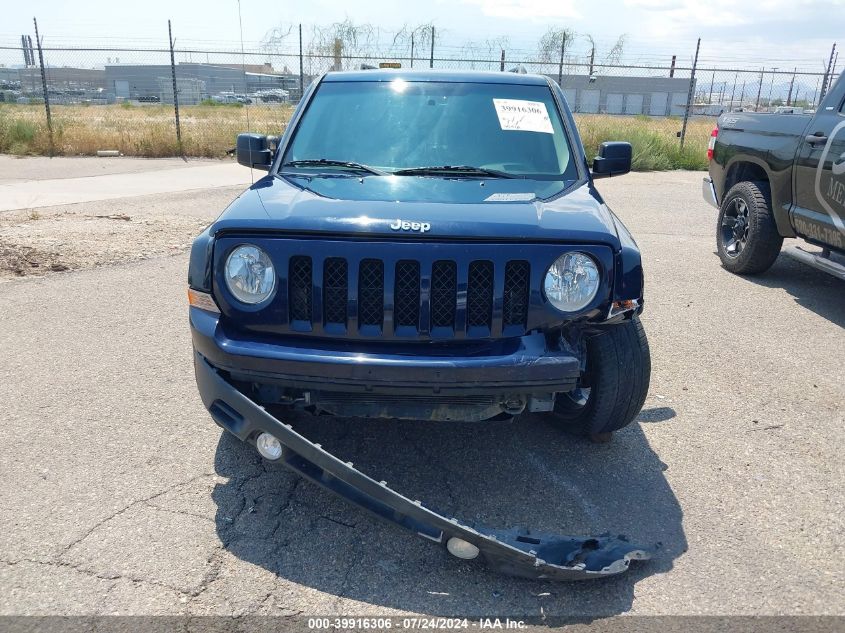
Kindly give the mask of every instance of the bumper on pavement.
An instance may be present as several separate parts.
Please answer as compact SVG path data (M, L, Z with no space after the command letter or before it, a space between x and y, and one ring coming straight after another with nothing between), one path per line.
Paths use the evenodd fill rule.
M419 502L411 500L388 487L386 482L377 482L354 468L351 462L343 462L268 413L231 384L196 351L194 357L197 384L204 404L218 424L242 440L253 440L261 432L271 433L284 447L279 462L295 472L379 518L405 528L452 551L469 552L484 560L489 568L502 573L529 578L557 580L581 580L613 575L627 570L632 560L643 560L651 557L645 550L620 537L605 535L594 537L575 537L529 533L514 529L496 530L469 527L458 520L440 515Z

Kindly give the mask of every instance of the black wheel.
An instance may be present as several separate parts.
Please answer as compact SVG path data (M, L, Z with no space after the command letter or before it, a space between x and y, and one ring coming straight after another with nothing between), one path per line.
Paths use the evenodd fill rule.
M600 334L590 337L587 341L586 370L578 388L571 392L557 395L554 411L549 414L554 422L569 432L593 438L597 441L607 441L609 434L630 424L642 408L647 394L650 380L651 364L649 346L644 329L638 317L634 316L631 320L608 328Z
M740 182L733 186L725 197L720 210L717 229L717 243L718 253L724 267L731 272L738 274L759 274L770 268L779 255L783 240L779 234L771 210L769 183L761 182Z

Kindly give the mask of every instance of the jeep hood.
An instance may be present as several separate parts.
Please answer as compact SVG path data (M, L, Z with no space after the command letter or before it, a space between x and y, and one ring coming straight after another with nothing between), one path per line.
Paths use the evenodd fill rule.
M566 183L523 179L474 179L396 176L290 178L267 176L256 183L231 204L214 225L214 231L245 230L272 230L299 233L327 233L332 235L403 236L424 239L462 238L515 240L526 239L606 244L618 250L619 242L613 216L591 184L586 183L565 189ZM430 224L428 231L391 229L397 220Z

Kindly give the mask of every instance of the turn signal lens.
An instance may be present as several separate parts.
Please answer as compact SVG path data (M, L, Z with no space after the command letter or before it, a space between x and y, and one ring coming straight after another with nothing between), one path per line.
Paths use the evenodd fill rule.
M219 314L220 311L213 298L210 294L202 292L189 288L188 291L188 301L189 305L210 312Z

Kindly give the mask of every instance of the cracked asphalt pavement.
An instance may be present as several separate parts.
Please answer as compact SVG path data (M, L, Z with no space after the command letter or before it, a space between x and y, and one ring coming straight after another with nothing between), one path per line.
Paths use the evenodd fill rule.
M843 505L843 350L845 346L845 284L782 256L766 277L741 279L722 270L714 251L715 211L700 200L700 172L628 175L597 183L609 203L632 229L644 253L647 281L644 323L651 341L654 367L650 394L639 420L602 446L564 436L535 416L509 423L459 424L297 418L297 428L367 473L447 514L495 527L521 526L565 534L620 533L654 548L654 558L619 577L574 585L507 578L454 558L430 543L375 520L284 470L261 462L253 450L220 433L205 411L195 390L185 303L187 251L118 265L0 282L0 410L4 413L0 463L0 614L407 614L532 617L561 615L591 618L617 614L845 614L845 567ZM239 187L220 187L184 195L156 193L131 198L136 213L178 213L212 219ZM86 202L107 210L121 201ZM87 175L85 163L75 162L74 175Z

